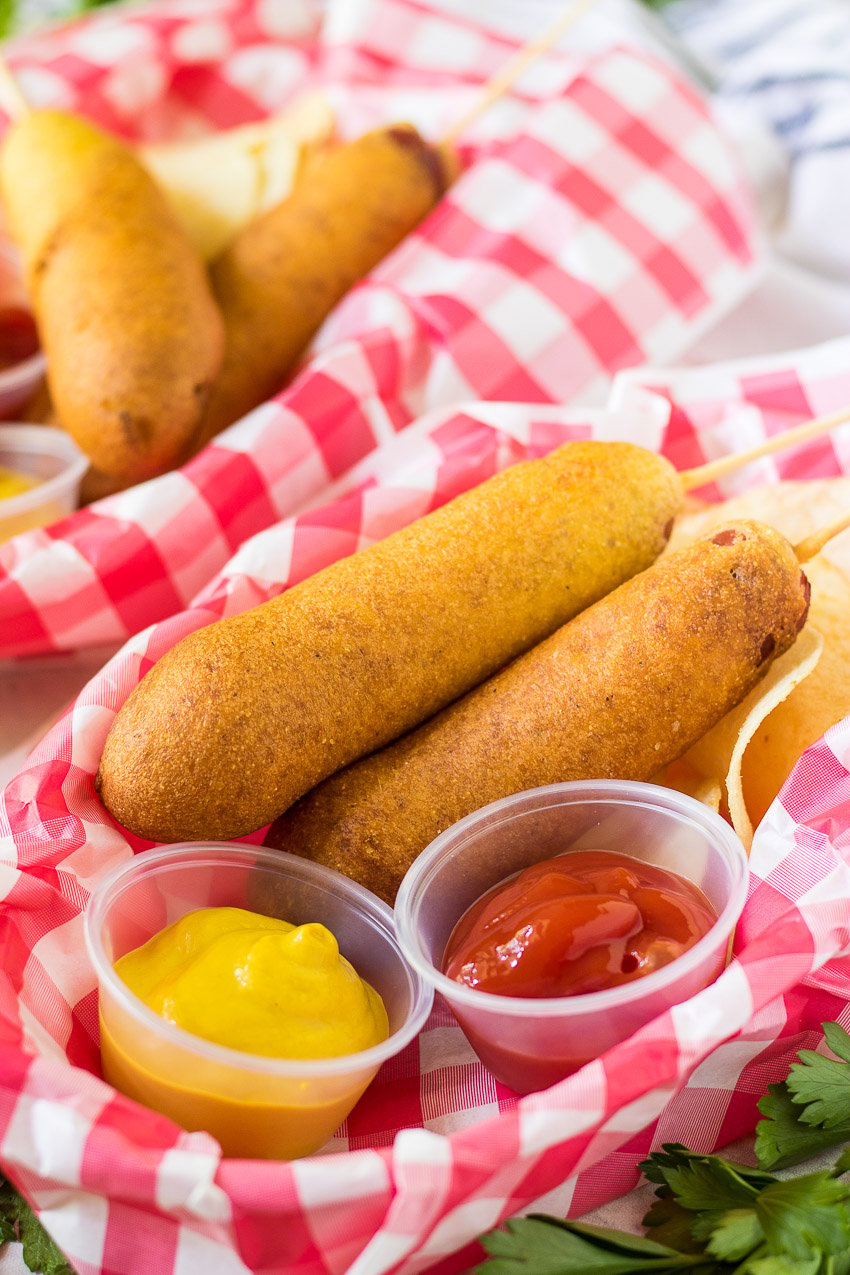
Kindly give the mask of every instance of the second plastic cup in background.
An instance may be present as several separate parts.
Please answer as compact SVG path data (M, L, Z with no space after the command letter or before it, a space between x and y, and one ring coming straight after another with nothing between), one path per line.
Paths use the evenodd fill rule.
M728 941L746 898L748 871L745 848L727 823L707 806L677 792L649 784L604 780L557 784L513 795L474 812L437 837L408 870L394 905L400 945L411 965L443 995L478 1056L497 1079L520 1093L548 1087L623 1040L653 1018L707 986L723 968ZM570 850L597 849L620 852L679 874L700 887L717 914L717 923L691 949L661 969L619 987L573 996L533 999L487 993L450 980L440 971L446 944L461 914L493 886L534 863Z
M0 500L0 542L27 530L52 523L69 514L77 507L81 482L89 463L68 434L51 426L15 424L0 424L0 464L36 481L36 485L21 493Z

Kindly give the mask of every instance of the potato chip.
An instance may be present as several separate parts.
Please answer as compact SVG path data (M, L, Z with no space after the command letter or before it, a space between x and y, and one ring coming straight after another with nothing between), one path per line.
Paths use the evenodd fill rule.
M823 636L824 648L816 669L762 724L754 735L743 758L742 781L745 801L753 823L757 825L802 753L830 727L850 713L850 578L821 554L804 568L813 586L809 623Z
M304 162L330 139L336 122L330 102L316 92L296 100L282 113L257 122L182 141L146 144L139 148L139 157L163 190L190 239L207 262L217 256L243 226L290 194Z
M687 754L682 764L708 784L724 775L724 807L746 844L803 751L835 723L850 713L850 535L843 533L834 539L804 567L813 587L808 625L792 650L780 659L762 684ZM776 527L796 544L850 509L850 479L838 478L758 487L726 502L689 511L678 520L670 543L677 547L731 519L750 516ZM680 783L665 776L662 781L678 788ZM822 648L817 656L813 642Z
M686 758L681 758L667 767L658 775L654 777L653 781L690 796L708 806L716 812L720 811L724 793L722 777L718 776L706 776Z
M792 659L779 659L761 689L762 695L748 698L741 707L745 712L731 756L726 779L726 796L729 818L748 850L751 846L754 831L764 812L751 814L750 795L744 788L742 773L745 753L756 734L773 714L779 712L795 690L799 689L814 671L822 655L824 645L823 638L816 630L809 628L803 632L792 650L785 654ZM764 776L766 790L770 792L767 805L773 800L803 749L794 752L785 772Z
M677 519L666 552L670 552L707 533L718 524L743 518L750 518L772 525L795 544L825 525L835 520L850 508L850 478L840 477L832 479L788 482L753 488L727 501L695 507L691 503L685 513ZM830 543L828 557L843 556L850 572L850 534L843 534Z
M656 777L656 782L689 793L726 814L748 850L758 819L752 819L742 780L742 764L747 748L754 736L790 695L815 670L823 648L823 638L807 625L793 647L775 662L762 682L689 750L682 758ZM767 790L774 787L770 800L776 795L785 777L777 778L776 768L763 784ZM795 754L788 767L789 772L799 754Z

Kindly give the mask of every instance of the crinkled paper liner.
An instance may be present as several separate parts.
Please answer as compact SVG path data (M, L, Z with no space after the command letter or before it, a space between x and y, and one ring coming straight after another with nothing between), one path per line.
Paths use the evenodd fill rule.
M689 92L641 56L620 50L580 68L562 63L561 96L542 104L514 102L509 123L524 122L520 138L497 148L491 136L450 202L333 315L299 379L186 467L5 547L0 602L8 654L133 637L88 685L7 786L1 804L4 957L0 993L0 1160L78 1270L89 1275L213 1271L379 1273L469 1269L471 1240L502 1218L532 1206L580 1213L633 1186L639 1157L662 1139L713 1149L753 1127L756 1099L825 1018L847 1019L848 876L845 863L848 730L842 723L807 752L754 838L750 895L737 934L736 958L716 983L553 1089L518 1100L484 1072L441 1003L417 1041L383 1071L324 1153L293 1164L222 1160L208 1135L187 1133L123 1098L97 1078L96 994L82 944L81 918L92 883L113 864L146 847L111 824L93 792L93 775L113 714L156 657L193 628L254 604L514 462L576 437L629 438L665 452L681 470L850 401L850 341L722 368L668 372L644 367L618 377L606 411L586 407L624 363L668 359L751 283L750 229L735 169ZM31 83L93 104L102 121L128 123L121 86L152 82L126 69L170 67L172 92L154 98L154 123L184 121L193 103L218 124L270 102L268 68L269 7L182 4L85 23L72 59L59 63L53 36L17 54ZM361 127L401 90L449 115L467 91L456 75L441 78L429 52L447 30L419 5L363 2L326 61L338 83L358 84ZM671 276L639 248L633 220L653 188L649 155L665 128L689 126L679 149L666 139L686 234L670 233L663 251L705 249L702 305L671 306ZM723 486L844 472L844 450L835 436L803 454L761 462ZM551 193L561 176L618 161L623 199L579 216L576 189ZM178 63L176 33L193 48L206 21L232 41L236 63ZM607 351L597 317L624 314L635 298L648 307L639 345ZM469 77L480 80L503 59L504 43L466 27ZM318 76L307 18L298 44L284 41L294 84ZM545 238L553 211L571 213L574 234L555 244ZM506 172L517 202L485 198ZM540 321L555 312L547 346ZM559 305L539 302L554 285Z

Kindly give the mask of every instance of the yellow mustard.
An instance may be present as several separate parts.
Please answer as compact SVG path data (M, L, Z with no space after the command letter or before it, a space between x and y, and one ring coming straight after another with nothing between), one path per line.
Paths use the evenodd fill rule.
M11 469L0 464L0 501L26 492L38 485L38 479Z
M204 908L188 914L115 962L116 971L133 992L165 1020L203 1039L251 1054L292 1059L319 1059L357 1052L384 1041L388 1034L388 1020L382 999L339 952L337 941L326 927L315 922L298 926L238 908Z

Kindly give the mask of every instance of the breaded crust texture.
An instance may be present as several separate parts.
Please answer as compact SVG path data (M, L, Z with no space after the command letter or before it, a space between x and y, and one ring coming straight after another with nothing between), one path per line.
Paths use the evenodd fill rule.
M791 646L806 619L810 588L791 547L777 531L755 522L740 522L663 559L592 606L510 666L403 739L330 778L287 812L269 831L268 843L338 869L392 903L406 869L436 835L475 809L506 795L549 783L590 778L648 779L684 752L752 689L776 657Z
M153 667L120 710L106 740L97 780L103 802L118 821L140 835L158 841L234 837L262 827L327 776L416 726L656 559L665 544L682 497L678 475L665 459L627 443L569 442L545 458L517 464L400 531L316 574L274 600L184 638Z
M316 331L338 301L401 242L436 204L455 172L452 157L424 141L412 126L399 125L374 131L338 147L310 165L289 197L245 227L211 266L212 284L226 320L226 358L208 407L203 436L209 438L280 389Z
M3 199L12 232L20 246L42 346L47 357L47 377L57 417L99 471L126 486L170 469L190 455L204 414L211 385L222 364L225 328L201 261L156 184L127 146L80 118L58 111L33 111L14 124L4 140L0 162Z

